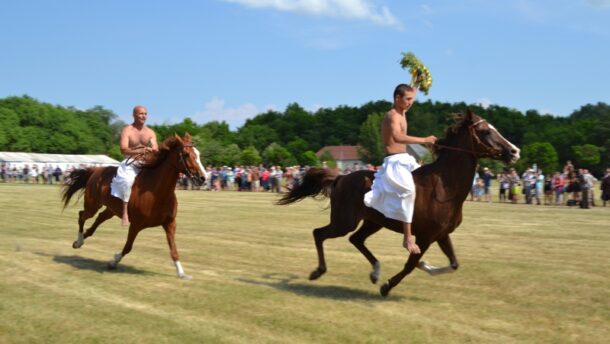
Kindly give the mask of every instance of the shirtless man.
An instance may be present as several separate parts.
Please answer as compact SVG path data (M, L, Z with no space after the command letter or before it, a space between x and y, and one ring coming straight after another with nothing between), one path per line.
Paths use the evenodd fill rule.
M418 137L407 135L407 126L406 113L411 107L415 101L417 89L405 84L399 84L394 91L394 103L392 108L386 115L382 124L382 139L386 155L382 167L375 175L371 191L366 194L364 201L367 206L375 208L387 217L403 222L403 230L404 236L403 245L411 254L417 254L421 252L411 232L411 224L414 207L415 195L415 187L411 172L420 166L413 157L407 153L407 144L433 144L438 139L434 136Z
M141 158L143 154L150 152L158 152L158 146L155 132L151 129L144 125L147 118L147 109L143 106L136 106L133 110L133 114L134 122L122 129L120 140L120 148L125 158L118 167L117 174L113 179L111 187L111 195L120 198L123 202L123 210L121 223L124 227L129 225L128 208L128 204L133 183L139 171L137 159Z

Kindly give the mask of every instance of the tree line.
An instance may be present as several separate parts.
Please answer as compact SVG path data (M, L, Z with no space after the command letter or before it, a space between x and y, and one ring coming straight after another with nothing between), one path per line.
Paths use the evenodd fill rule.
M270 110L247 120L244 125L233 132L225 121L211 121L200 125L187 116L182 122L173 124L151 125L160 140L175 133L182 135L187 132L194 136L194 141L201 152L203 164L220 165L256 165L260 163L286 166L297 165L316 165L320 163L314 152L328 145L361 145L362 161L378 165L384 157L380 139L380 126L383 117L392 104L384 100L369 102L361 106L341 106L334 108L322 108L314 112L307 111L297 103L289 104L284 111ZM419 136L435 135L440 138L452 123L451 114L464 111L467 107L490 122L509 140L522 149L522 158L515 167L522 169L535 163L545 172L558 170L566 160L572 160L577 167L585 167L599 174L610 165L610 105L602 102L585 105L568 116L562 117L541 114L535 110L523 112L504 106L494 105L484 108L476 104L438 102L430 100L416 103L408 113L409 134ZM84 110L45 103L28 96L0 98L0 151L79 154L106 154L117 159L122 159L118 144L119 131L125 124L111 111L99 106ZM480 164L497 169L502 168L501 163L484 160ZM332 158L327 154L320 159L332 162Z

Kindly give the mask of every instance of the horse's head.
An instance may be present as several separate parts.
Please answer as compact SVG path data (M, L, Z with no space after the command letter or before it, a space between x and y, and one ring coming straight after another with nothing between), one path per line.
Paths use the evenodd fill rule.
M503 137L495 127L482 118L473 113L470 109L467 109L466 114L460 114L456 116L457 123L455 129L457 131L461 131L468 135L472 146L464 148L471 150L477 158L492 158L497 160L501 160L507 163L515 163L520 157L520 149Z
M198 185L202 185L205 180L204 168L200 161L200 154L197 148L193 145L191 136L187 132L182 138L176 134L175 138L178 144L179 153L178 154L180 172L184 174Z

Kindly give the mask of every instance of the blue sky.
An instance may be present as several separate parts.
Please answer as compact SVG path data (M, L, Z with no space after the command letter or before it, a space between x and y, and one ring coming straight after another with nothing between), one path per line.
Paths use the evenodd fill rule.
M402 51L412 51L429 67L435 80L429 95L418 94L418 99L503 105L523 111L530 109L563 117L587 103L610 102L610 0L503 0L426 1L350 0L219 0L197 1L117 0L92 1L2 1L0 16L0 97L27 94L41 101L84 109L101 105L113 111L123 120L129 122L132 107L139 103L148 107L150 123L174 123L190 117L199 123L223 119L235 130L247 119L268 109L283 110L288 103L297 102L308 110L341 105L359 106L371 100L389 99L396 84L409 81L409 75L398 66Z

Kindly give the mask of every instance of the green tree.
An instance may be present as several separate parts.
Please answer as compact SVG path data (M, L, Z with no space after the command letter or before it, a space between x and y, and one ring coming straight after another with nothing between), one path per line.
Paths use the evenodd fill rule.
M262 160L258 150L254 147L253 146L249 146L242 150L241 159L241 163L246 166L254 166L260 164Z
M222 152L222 157L223 165L230 166L240 165L241 161L242 152L240 149L238 145L233 143L225 147Z
M263 158L263 163L267 165L278 165L286 167L296 165L297 161L287 149L283 147L276 143L271 143L263 152L262 156Z
M522 150L522 157L517 166L523 169L534 164L545 173L549 173L557 170L559 166L557 153L554 147L549 142L536 142L524 146Z
M601 149L598 147L591 144L586 144L582 145L576 145L571 147L573 151L577 167L590 168L597 165L600 161L600 155Z
M358 151L363 162L372 164L376 166L382 164L384 157L384 150L381 138L381 127L385 114L380 112L378 113L374 113L368 116L367 120L361 125L359 141L362 148Z
M300 156L299 162L301 166L320 166L320 162L317 157L315 153L313 151L309 150L302 153L301 158Z
M256 148L258 152L261 151L273 142L277 142L279 139L276 130L264 125L253 124L242 127L238 130L238 134L237 143L242 147L247 147L251 146Z
M336 160L334 158L330 152L331 151L325 150L324 150L318 159L322 164L326 163L326 166L330 168L336 168L337 166Z

